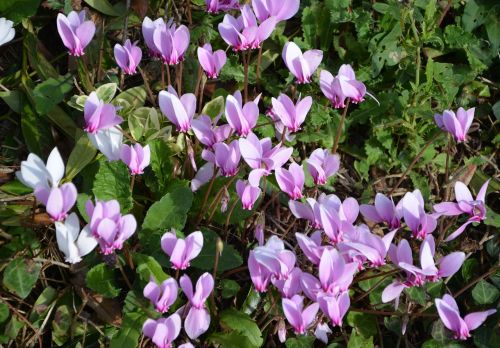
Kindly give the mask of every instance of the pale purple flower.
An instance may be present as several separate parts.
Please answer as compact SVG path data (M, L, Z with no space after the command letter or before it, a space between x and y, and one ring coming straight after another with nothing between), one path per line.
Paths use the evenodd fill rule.
M185 26L181 25L178 27L171 21L165 25L161 25L155 26L153 34L153 41L157 51L165 64L168 65L176 65L184 59L184 55L189 45L190 37L189 29Z
M439 316L443 324L454 333L454 338L456 339L465 340L470 337L470 331L474 330L484 323L488 316L496 313L496 309L492 309L480 312L474 312L469 314L462 318L457 304L455 300L452 296L445 294L442 299L436 298L435 303Z
M323 57L323 52L320 50L309 50L303 53L297 45L293 42L287 42L283 48L282 57L287 67L296 78L298 84L311 83L311 78L321 62Z
M151 276L150 282L144 287L143 294L145 298L149 299L155 308L155 310L161 313L164 313L168 311L170 307L177 299L178 287L176 280L172 278L165 279L159 286Z
M71 55L76 56L80 56L84 55L84 50L94 36L96 28L94 23L91 20L85 21L85 11L75 12L76 11L71 11L66 18L65 14L59 13L57 17L57 29L64 45L68 48Z
M103 220L111 220L117 223L121 217L119 204L117 200L102 201L96 200L95 207L93 203L90 199L86 202L85 209L90 221L89 226L91 230L92 235L97 238L98 235L97 232L98 227Z
M236 10L240 8L239 1L240 0L205 0L205 1L207 8L207 12L216 14L222 11Z
M249 101L243 106L242 96L240 91L236 91L233 95L228 95L226 99L225 111L225 115L228 123L239 135L244 137L247 136L256 125L259 114L258 103L260 98L258 97L253 101Z
M147 319L144 324L142 329L144 336L149 337L155 345L159 348L171 348L173 342L179 335L182 323L179 314L175 313L167 318L160 318L156 320L151 319Z
M254 254L256 261L269 270L272 274L272 275L278 279L287 279L290 274L295 267L296 260L296 256L294 252L285 249L283 241L275 235L268 239L268 240L264 246L259 246L254 249Z
M124 120L116 114L116 107L99 99L96 92L92 92L85 101L84 107L85 131L91 134L96 134L98 131L111 128L120 124Z
M76 213L71 213L64 222L55 221L56 237L58 246L61 252L64 254L66 262L73 264L80 262L84 256L91 252L97 245L97 240L91 235L90 228L87 226L80 231L80 223Z
M257 200L262 192L260 188L253 186L246 182L239 179L236 183L236 192L242 203L243 209L252 210L254 204Z
M350 300L348 292L345 291L337 295L326 295L318 296L318 302L319 306L324 314L329 318L333 326L342 326L342 320L350 306Z
M121 150L123 141L123 134L120 126L117 126L106 129L100 130L93 134L88 132L88 136L95 148L96 148L110 161L115 161L120 159Z
M300 4L300 0L252 0L252 7L258 20L262 22L270 17L275 17L278 22L280 21L287 20L294 16L298 12Z
M444 240L447 242L453 240L463 233L466 227L473 222L480 222L486 219L486 206L485 201L487 188L490 180L487 180L480 189L475 200L470 191L465 184L459 181L455 182L455 196L457 203L451 202L444 202L434 205L433 209L436 211L436 215L453 216L464 214L471 216L465 223L452 233Z
M181 276L179 283L189 302L186 306L190 309L184 323L184 328L187 334L190 339L195 339L208 330L210 323L210 313L206 307L205 303L210 294L213 290L214 282L212 275L208 273L204 273L197 281L195 290L193 293L193 285L190 278L186 275Z
M285 298L291 298L297 294L301 291L301 278L302 272L300 268L296 267L288 274L288 277L279 279L274 277L271 279L274 286L280 291L281 295Z
M202 47L198 47L197 52L198 60L201 66L209 78L213 79L217 78L222 68L225 64L227 59L225 51L220 49L214 52L212 51L212 47L208 42Z
M263 171L262 175L267 175L274 169L282 167L288 160L293 152L293 148L289 147L282 147L281 143L277 145L273 148L271 138L266 138L259 140L257 136L253 133L251 133L245 138L240 138L239 141L241 155L247 163L252 169L261 170Z
M34 193L36 198L46 206L46 211L53 221L63 221L66 217L69 210L73 207L76 202L77 194L77 189L73 183L69 182L57 187L48 188L41 185L36 187Z
M244 5L241 9L241 16L235 18L227 13L224 17L223 22L218 25L219 32L222 38L228 45L232 46L234 51L243 51L249 49L259 48L264 40L265 40L270 36L276 25L276 17L271 17L259 24L258 24L254 13L249 5Z
M236 175L238 171L239 164L241 157L238 140L233 140L229 145L225 143L218 143L214 145L215 161L216 166L221 169L221 175L228 177Z
M51 187L58 187L59 183L63 177L65 172L65 165L56 146L49 155L46 164L36 154L32 153L29 154L27 160L21 162L20 169L16 174L17 179L27 186L35 190L38 187L42 187L48 189Z
M421 240L425 239L427 235L433 232L437 226L437 220L433 215L425 213L424 206L424 201L421 193L418 189L414 191L406 193L402 200L402 208L404 220L409 229L412 231L414 237Z
M128 166L130 171L132 175L143 174L144 168L150 164L150 149L149 144L143 147L138 143L132 145L127 145L123 144L121 150L120 157L123 162Z
M308 306L304 308L303 301L305 298L299 295L295 295L290 299L284 298L282 301L282 305L285 316L288 321L294 329L295 334L305 334L308 328L314 323L319 307L318 303L313 303Z
M321 341L325 344L328 344L328 334L332 333L332 331L329 327L327 323L322 323L322 322L317 324L314 334L316 338L317 339Z
M132 43L128 38L123 46L119 44L115 44L114 49L114 56L118 66L125 72L123 73L131 75L135 74L142 57L142 53L141 48L137 46L137 42Z
M391 196L390 198L389 198L380 193L377 193L375 199L374 205L361 204L360 209L361 213L366 219L376 223L385 222L388 226L390 230L395 229L401 227L401 220L403 216L402 203L403 203L402 199L396 206Z
M263 214L259 214L257 218L255 223L254 236L257 241L259 246L260 246L264 245L264 241L265 239L264 235L265 223L265 215Z
M210 181L214 174L215 169L215 165L214 162L207 162L198 170L195 176L191 181L191 185L190 185L192 192L195 192L201 187Z
M177 238L175 232L166 232L161 239L161 248L166 254L170 256L170 261L174 269L183 270L190 266L190 261L198 256L203 246L203 234L199 230L188 235L185 239Z
M255 290L258 292L266 292L271 279L272 273L265 267L260 263L259 263L255 257L255 253L252 249L249 254L248 263L248 267L251 279L254 285Z
M320 87L323 93L331 102L335 108L345 108L345 99L349 98L351 102L356 103L363 101L366 93L366 88L364 84L356 79L354 71L350 65L345 64L340 67L337 76L333 77L331 73L325 70L322 70L320 76Z
M438 127L452 135L456 142L463 142L467 139L467 134L474 118L475 107L467 110L463 109L465 108L459 107L456 114L451 110L445 110L442 115L440 114L435 114L434 117L436 123Z
M308 165L307 167L309 172L313 178L315 185L323 185L327 183L328 178L332 176L339 171L340 164L340 159L338 154L331 154L329 150L319 148L314 150L306 161Z
M154 33L156 29L161 29L165 27L170 27L173 20L171 19L167 25L161 17L153 21L148 17L146 16L143 21L142 26L142 33L144 38L144 42L145 42L149 50L150 55L158 58L161 57L161 53L158 50L155 44L154 39Z
M302 192L304 185L305 177L304 172L302 166L295 163L291 163L288 170L280 167L275 169L275 174L276 180L280 188L283 192L287 193L292 200L296 200L302 198Z
M196 118L192 120L192 128L195 135L202 144L208 148L212 148L217 143L225 141L229 137L231 133L231 126L227 124L217 126L218 118L213 121L209 116L205 115L201 115Z
M347 264L341 254L335 249L325 249L322 254L319 265L319 279L323 292L334 295L336 295L347 290L353 280L354 275L357 269L357 264L353 262Z
M297 132L300 128L301 124L305 121L306 116L310 109L312 105L312 98L309 96L301 100L299 99L296 104L285 94L280 94L279 99L272 98L273 111L275 115L279 118L285 127L291 132Z
M382 238L375 234L370 232L368 229L358 228L356 231L354 238L350 236L349 240L343 242L339 244L339 250L342 252L348 252L351 257L355 255L356 260L368 260L370 267L378 267L385 264L385 259L393 239L397 230L394 230L383 237Z
M300 233L295 234L298 244L300 248L304 254L314 265L318 266L320 262L321 256L325 247L321 245L322 239L322 233L319 229L318 231L316 231L309 237L304 234Z
M191 129L191 123L196 110L196 98L194 94L190 93L186 93L179 98L178 94L172 86L168 86L168 91L161 91L158 96L160 109L165 116L175 125L178 131L186 133Z
M312 198L306 198L306 202L304 203L297 201L289 200L288 204L291 211L296 218L305 219L311 223L314 228L322 228L320 211L319 206L320 206L316 200Z

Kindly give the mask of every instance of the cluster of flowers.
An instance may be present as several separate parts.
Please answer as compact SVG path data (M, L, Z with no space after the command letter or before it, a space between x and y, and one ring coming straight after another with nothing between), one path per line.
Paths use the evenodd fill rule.
M128 239L136 230L137 224L134 216L130 214L121 215L119 203L115 200L105 201L96 201L95 207L91 200L87 201L85 209L90 221L84 228L80 230L80 222L76 213L68 214L76 203L77 193L75 185L71 182L60 184L65 172L65 166L57 148L53 148L49 156L46 165L36 154L30 154L27 160L21 163L21 170L16 173L17 178L25 185L34 189L35 197L46 207L46 211L55 224L57 242L60 250L64 253L66 262L71 263L77 263L81 261L82 257L88 254L99 244L101 251L105 256L111 254L116 250L122 249L124 241Z
M180 332L182 322L181 318L185 318L184 323L184 329L188 337L193 340L208 330L211 321L210 314L205 304L214 287L214 280L211 274L205 273L198 279L194 292L191 279L186 275L182 275L179 280L179 284L184 294L188 300L187 304L177 309L175 313L166 318L162 317L156 320L148 319L143 326L143 334L152 339L153 343L160 347L171 347L172 342L176 339ZM165 233L161 240L161 248L169 256L173 268L178 271L188 269L191 260L198 256L203 246L203 234L199 231L193 232L184 239L178 238L174 231ZM159 285L152 278L144 289L144 297L150 300L156 311L160 313L167 313L178 297L178 284L174 278L168 278ZM185 343L180 346L186 348L193 347L191 343Z
M307 219L316 230L310 237L297 232L296 239L303 253L318 269L317 276L304 271L296 265L296 253L285 248L285 242L272 235L264 245L263 226L259 226L257 237L259 244L249 255L248 266L256 291L265 291L271 283L281 292L284 314L297 334L303 334L316 323L316 336L326 342L330 327L316 318L320 308L334 326L339 326L350 305L348 290L357 271L367 267L379 267L385 264L388 255L395 267L402 270L406 276L387 287L383 294L384 303L398 298L404 289L453 275L464 261L464 253L455 252L434 261L435 243L432 233L440 216L470 215L468 221L445 240L450 241L463 232L469 223L484 221L486 182L475 200L464 183L456 183L455 190L457 202L446 202L435 205L433 213L427 213L422 195L418 190L408 192L396 206L391 198L377 194L374 205L359 205L353 197L341 201L337 196L321 194L317 199L307 198L304 203L296 200L303 198L304 174L302 166L293 162L285 170L284 165L290 160L293 149L283 145L299 130L312 105L312 97L300 98L295 102L285 94L273 99L268 114L274 123L279 144L273 147L271 138L259 139L252 131L257 124L260 96L244 103L240 91L226 97L225 115L228 124L217 126L220 116L213 120L204 114L196 117L196 97L190 93L179 95L170 85L166 91L161 91L158 98L161 111L176 127L179 132L193 132L205 148L201 156L207 162L197 173L191 184L193 192L217 175L234 176L239 172L241 156L250 169L248 180L237 180L236 189L245 209L251 209L261 193L260 179L274 172L281 190L290 196L289 208L297 218ZM22 165L19 180L34 189L38 199L46 205L48 214L55 220L59 246L69 262L77 262L98 244L105 255L123 247L123 242L137 229L133 215L122 216L117 201L87 203L86 209L91 221L81 232L76 214L66 215L76 201L76 189L72 183L59 185L64 173L64 165L56 149L45 163L32 153ZM258 48L269 37L278 22L292 17L298 11L299 1L253 0L251 5L240 6L235 0L207 1L209 13L240 8L241 15L236 18L227 13L219 27L220 36L237 52ZM116 113L117 109L91 93L84 106L85 129L93 143L110 160L122 159L128 166L132 175L141 174L149 162L149 147L138 144L131 146L122 144L121 118ZM144 334L160 347L169 347L181 330L181 317L185 317L184 328L190 338L195 339L209 328L210 316L205 303L213 288L214 279L207 272L198 279L195 293L188 275L181 276L179 283L189 302L168 318L150 319L144 324ZM182 61L189 43L189 30L182 25L146 18L143 23L143 35L150 54L168 65L175 65ZM353 69L348 65L342 65L336 77L324 69L319 75L320 88L335 108L345 108L349 102L359 103L368 95L365 85L356 79ZM73 56L83 55L95 32L95 24L85 20L85 12L71 12L67 17L59 14L57 24L62 40ZM324 55L320 50L310 50L303 53L295 43L289 42L283 48L283 60L299 84L310 83ZM436 307L445 326L454 331L457 338L464 339L469 336L469 331L480 325L494 310L471 314L462 319L455 302L447 294L442 300L436 299ZM193 233L184 240L169 232L162 237L162 248L170 257L174 269L185 270L201 250L203 238L200 232ZM306 161L308 170L317 185L322 185L339 170L339 157L323 149L316 149ZM465 141L475 110L458 109L457 114L448 110L435 117L436 123L458 142ZM158 285L153 279L144 290L144 294L153 304L158 312L165 313L176 300L179 285L172 278ZM143 55L137 44L126 41L124 45L115 45L115 60L125 73L134 74ZM209 78L216 78L226 60L226 53L220 50L214 52L208 43L198 49L199 63ZM397 245L391 243L402 226L402 219L416 240L420 240L420 267L413 265L413 254L408 241L402 237ZM386 223L390 231L383 237L371 232L365 224L355 225L360 211L367 220ZM284 338L286 331L282 325L280 337ZM306 296L311 304L304 306Z

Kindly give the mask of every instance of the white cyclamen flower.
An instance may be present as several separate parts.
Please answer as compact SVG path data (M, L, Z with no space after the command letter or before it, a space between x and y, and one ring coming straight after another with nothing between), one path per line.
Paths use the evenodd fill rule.
M25 185L34 189L37 187L43 187L49 189L52 187L57 187L65 172L65 166L57 147L51 151L46 164L36 155L32 153L28 156L27 160L21 162L21 170L16 172L16 177Z
M4 18L0 18L0 46L10 41L14 38L15 34L15 31L13 27L13 22Z
M88 135L90 139L94 146L98 149L106 156L109 161L119 160L120 156L123 139L123 135L121 131L116 127L101 130L94 134L89 133Z

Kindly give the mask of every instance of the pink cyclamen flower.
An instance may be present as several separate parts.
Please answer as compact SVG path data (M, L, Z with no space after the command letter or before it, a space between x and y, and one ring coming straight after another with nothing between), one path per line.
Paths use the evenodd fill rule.
M189 276L185 275L181 277L179 282L181 287L189 302L187 305L190 308L184 323L184 328L187 334L190 339L195 339L208 330L211 321L210 314L207 309L205 303L210 294L213 290L214 282L212 275L208 273L204 273L197 281L195 290L193 293L193 285Z
M280 94L279 99L272 98L273 110L275 114L281 121L286 128L292 132L297 132L300 128L301 124L305 121L306 116L310 109L312 105L312 98L309 96L301 100L299 99L296 104L285 94Z
M313 178L315 185L322 185L326 184L328 178L332 176L339 171L340 163L340 159L338 154L332 154L326 149L322 149L320 148L313 151L310 156L306 161L308 165L307 167L309 172Z
M229 145L225 143L218 143L214 145L215 159L215 163L217 167L221 169L221 175L228 177L236 175L238 171L239 164L241 157L238 140L233 140Z
M437 226L437 220L433 215L425 213L424 206L424 201L421 193L418 189L414 191L406 193L402 200L402 208L404 220L408 227L412 232L414 237L421 240L425 239L427 235L433 232Z
M70 182L57 187L48 188L40 185L34 190L35 197L46 206L46 211L53 221L63 221L66 217L69 210L73 207L76 202L77 194L77 189L73 183Z
M114 200L106 201L96 201L95 207L91 200L88 200L85 207L90 220L89 227L93 236L97 239L103 254L108 255L112 253L116 250L122 249L124 243L128 238L132 236L136 229L137 225L136 219L132 214L120 215L120 207L118 201Z
M156 282L152 277L149 282L145 287L143 291L143 294L145 298L149 299L157 311L161 313L164 313L168 311L170 307L177 299L178 287L176 280L173 278L169 278L164 281L159 285Z
M301 292L301 278L302 272L299 267L295 267L288 275L286 278L279 279L274 277L271 278L273 284L281 293L282 297L287 298L291 298L300 292Z
M249 254L248 263L248 267L251 279L254 285L255 290L258 292L266 292L271 279L272 273L271 271L256 260L255 253L252 249Z
M290 299L284 298L282 301L282 305L285 316L288 321L294 329L295 334L305 334L308 328L312 325L316 318L317 313L319 309L318 303L313 303L305 308L303 304L304 297L299 295L295 295Z
M182 324L179 314L175 313L167 318L160 318L156 320L151 319L147 319L144 324L142 329L144 336L149 337L155 345L159 348L171 348L173 342L178 336L180 332Z
M226 99L225 114L228 123L239 135L244 137L248 135L255 126L259 115L258 102L260 98L258 97L253 101L249 101L243 106L242 96L240 91L236 91L233 95L228 95Z
M142 26L142 33L144 38L144 42L145 42L149 50L150 55L157 58L161 57L161 53L158 50L155 44L154 39L154 33L156 29L162 29L163 27L170 26L173 21L172 18L168 24L165 24L164 20L161 17L153 21L148 17L146 16L143 21Z
M311 222L312 226L315 228L322 228L321 218L319 204L315 199L311 198L306 198L306 202L304 203L297 201L289 201L288 203L291 211L295 217L301 219L305 219Z
M219 119L219 116L213 121L209 116L205 115L201 115L196 118L192 120L192 128L195 135L202 144L209 148L213 148L213 146L217 143L225 141L231 134L231 126L227 124L216 126Z
M209 78L213 79L217 78L222 68L225 64L227 59L225 51L220 49L214 52L212 50L212 46L208 43L202 47L198 47L197 52L198 60L201 66Z
M488 316L496 313L496 309L492 309L480 312L474 312L469 314L462 318L457 304L455 300L452 296L445 294L442 299L435 299L435 303L440 319L446 327L454 333L454 338L456 339L465 340L470 337L470 331L474 330L484 323Z
M252 210L254 204L259 197L261 193L261 188L253 186L239 179L236 183L236 191L242 203L243 209Z
M290 274L295 267L296 259L295 252L285 249L283 240L282 240L276 236L271 236L264 246L255 247L254 251L255 257L257 261L271 272L276 279L287 279Z
M240 0L205 0L205 1L207 8L207 12L216 14L222 11L236 10L240 8L239 1Z
M402 203L403 203L402 199L396 206L391 196L390 198L389 198L380 193L377 193L375 199L374 205L361 204L360 209L361 213L366 219L376 223L385 222L388 226L390 230L395 229L401 227L401 220L403 216Z
M282 57L287 67L296 78L298 84L305 84L311 82L311 78L321 62L323 57L323 52L320 50L309 50L303 53L297 45L293 42L287 42L283 48Z
M337 76L333 77L331 73L325 70L322 70L320 76L320 87L323 93L331 102L335 108L345 108L345 99L349 98L351 102L356 103L363 101L366 93L366 88L364 84L356 79L354 71L350 65L345 64L340 67Z
M188 235L185 239L177 238L175 232L168 232L163 235L161 239L161 248L166 254L170 256L170 261L174 269L183 270L190 266L190 261L197 257L201 251L203 246L203 234L199 230Z
M366 229L358 228L354 238L348 238L350 239L339 244L340 251L348 253L351 257L355 255L357 260L361 260L362 261L367 260L371 267L379 267L385 264L385 259L390 247L392 241L397 231L396 229L390 232L383 237L382 238Z
M324 314L329 318L333 326L342 326L342 320L350 306L350 299L347 290L335 296L331 295L327 295L319 296L318 301L319 306Z
M184 59L184 55L189 45L190 37L189 29L183 25L177 27L171 20L168 24L155 26L153 34L153 40L156 50L163 61L165 65L176 65Z
M263 171L263 175L268 175L271 171L281 167L287 162L293 152L293 148L283 147L280 143L273 148L271 139L269 138L259 139L254 133L250 133L246 138L240 138L239 141L240 151L245 161L252 169L261 170Z
M132 43L128 38L123 46L119 44L115 44L114 49L114 56L118 66L125 72L123 73L131 75L135 74L142 57L142 50L137 46L137 42Z
M298 245L304 254L313 264L317 266L320 262L321 256L325 247L321 245L322 239L322 232L319 230L313 233L309 238L305 234L299 233L295 234L297 241Z
M80 56L84 55L84 49L91 41L95 33L96 28L94 23L91 20L85 21L85 11L75 12L76 11L71 11L66 18L65 14L59 13L57 17L57 28L64 45L68 48L71 55L76 56Z
M474 118L475 107L467 110L462 107L458 109L456 114L451 110L445 110L442 115L440 114L435 114L434 117L436 123L438 127L452 135L456 142L463 142L467 139L467 134Z
M475 200L470 191L464 183L457 181L455 185L455 195L457 203L451 202L444 202L434 205L433 209L435 210L437 215L454 216L465 214L469 215L470 217L465 223L452 233L444 240L447 242L453 240L463 233L466 227L473 222L480 222L486 219L486 208L485 201L487 188L490 180L487 180L480 189Z
M291 199L296 200L302 198L302 192L304 185L305 177L304 172L302 166L295 163L291 163L288 170L281 168L276 168L275 172L275 176L279 186L282 191L288 194Z
M222 38L228 45L232 46L234 51L244 51L248 49L252 49L259 48L263 42L270 36L276 25L276 18L272 17L268 18L259 25L254 13L249 5L244 5L241 10L241 16L235 18L227 13L224 17L223 22L218 25L219 32Z
M116 107L99 99L96 92L92 92L85 101L84 107L85 131L91 134L96 134L98 131L111 128L120 124L124 120L116 114Z
M319 265L319 280L323 291L329 294L336 295L347 290L353 280L354 274L357 269L357 264L353 262L347 264L341 254L335 249L325 249L322 254Z
M287 20L294 16L298 12L300 4L300 0L252 0L252 7L258 20L262 22L263 21L271 17L275 17L278 22L280 21Z
M178 131L186 133L191 129L191 124L196 108L196 98L194 94L190 93L186 93L179 98L176 91L172 86L168 86L168 91L161 91L159 94L159 105L162 112L176 127Z
M144 168L150 164L150 149L149 144L143 147L138 143L132 145L127 145L123 144L121 150L120 157L123 162L128 166L130 171L132 175L143 174Z

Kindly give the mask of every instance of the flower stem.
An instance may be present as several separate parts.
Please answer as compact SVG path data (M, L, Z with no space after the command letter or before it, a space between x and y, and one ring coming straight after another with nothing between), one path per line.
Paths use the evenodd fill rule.
M214 172L209 184L208 188L205 194L202 205L198 214L196 225L196 227L200 223L203 216L204 209L208 200L208 198L212 190L217 174L217 170L215 169L214 168Z
M130 187L130 191L133 192L134 185L135 181L135 175L132 175L131 180Z
M145 88L147 92L149 99L153 106L156 106L155 99L155 98L152 91L150 86L146 75L142 69L139 66L137 67L143 79Z
M235 200L232 205L228 215L227 216L224 231L225 231L225 235L224 239L227 243L227 240L229 232L228 230L230 219L235 208L239 201L240 200L236 199Z
M168 86L171 86L171 81L170 66L168 65L166 66L167 78L167 82Z
M162 90L165 90L165 64L162 63L161 66L161 86Z
M259 48L257 61L256 74L256 81L257 85L259 84L260 80L260 69L262 58L262 44Z
M177 85L178 95L181 96L182 88L182 82L183 68L183 64L182 60L179 64L177 71L178 72L177 81Z
M248 100L248 69L250 54L250 50L247 58L244 51L242 52L242 56L244 67L244 102L246 103Z
M437 138L443 134L441 131L440 131L426 143L402 175L394 187L389 191L389 195L393 195L391 194L397 189L411 169L413 168L416 163L422 156L425 151L429 145L433 143Z
M125 282L129 288L130 289L132 289L132 286L125 272L117 255L116 254L117 261L117 265L123 277Z
M343 128L343 124L344 124L347 112L350 102L350 97L349 99L348 97L346 106L344 108L339 125L337 131L332 149L332 153L335 154L337 151L339 142L342 132Z

